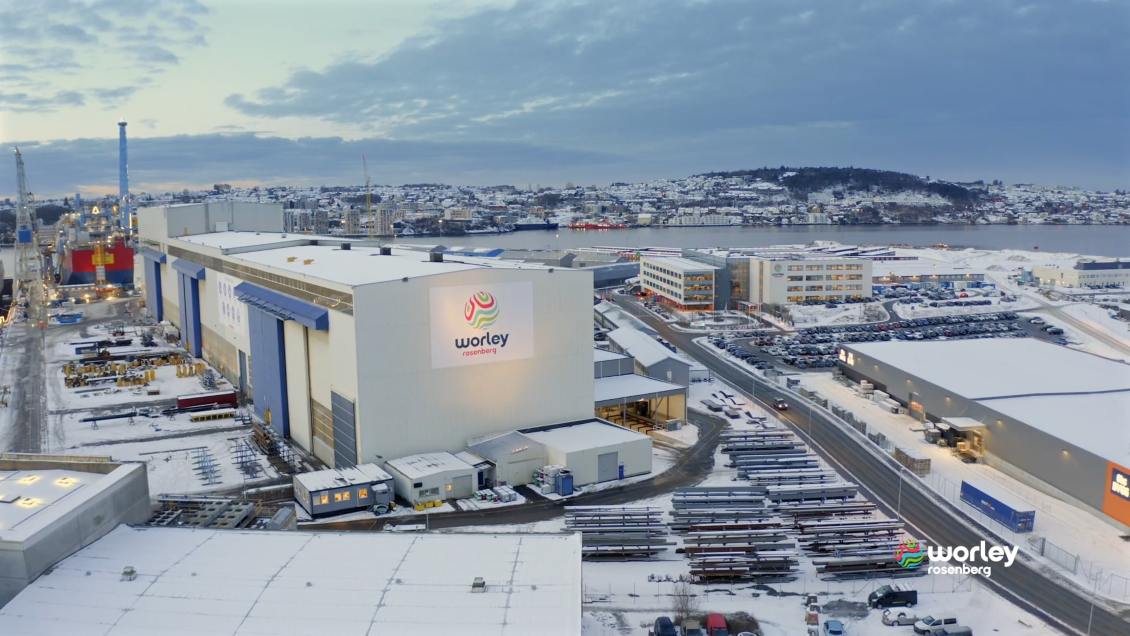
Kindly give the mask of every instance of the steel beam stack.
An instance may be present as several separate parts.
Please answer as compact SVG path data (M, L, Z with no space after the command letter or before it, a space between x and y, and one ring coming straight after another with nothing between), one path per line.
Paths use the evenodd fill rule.
M661 509L654 507L611 506L575 506L565 508L565 522L567 530L580 532L582 536L582 557L588 559L610 558L619 559L651 559L675 543L667 540L667 529L663 522Z

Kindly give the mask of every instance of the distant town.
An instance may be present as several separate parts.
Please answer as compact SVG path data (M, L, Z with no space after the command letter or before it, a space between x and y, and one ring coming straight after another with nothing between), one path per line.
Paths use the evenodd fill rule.
M543 229L619 229L637 227L782 226L807 225L991 225L1060 224L1065 225L1130 224L1130 193L1125 191L1101 192L1074 188L992 182L953 183L894 172L853 168L788 168L784 167L628 183L619 182L603 187L568 183L559 188L527 185L463 186L437 184L377 185L366 185L305 187L285 186L238 188L220 182L205 190L133 194L135 205L146 206L226 200L284 204L288 231L343 235L452 236ZM76 197L37 200L37 214L45 226L76 208ZM0 228L10 234L16 204L6 198L0 205ZM115 205L116 195L88 199L85 204Z

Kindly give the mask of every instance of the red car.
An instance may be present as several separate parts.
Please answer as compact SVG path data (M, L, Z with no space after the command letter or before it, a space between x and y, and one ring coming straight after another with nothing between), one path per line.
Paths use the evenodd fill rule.
M723 615L715 613L708 615L705 626L707 636L729 636L728 626Z

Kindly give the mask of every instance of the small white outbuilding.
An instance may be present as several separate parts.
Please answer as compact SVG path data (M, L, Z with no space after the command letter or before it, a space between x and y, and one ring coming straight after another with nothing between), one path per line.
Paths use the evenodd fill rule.
M564 465L573 473L574 485L579 486L627 478L652 472L652 439L648 436L600 419L593 419L579 422L522 430L523 435L545 446L546 463Z

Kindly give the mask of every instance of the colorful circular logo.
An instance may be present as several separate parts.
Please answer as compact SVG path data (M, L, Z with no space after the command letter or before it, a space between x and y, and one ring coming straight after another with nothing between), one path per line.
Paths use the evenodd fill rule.
M497 320L499 316L498 304L493 296L489 293L480 291L472 296L465 305L464 316L469 325L475 329L482 330L492 326Z
M774 271L777 272L781 272L783 268L782 264L778 263L774 265Z
M923 547L917 542L911 539L907 539L902 541L896 550L895 557L899 565L904 568L914 568L920 566L926 556Z

